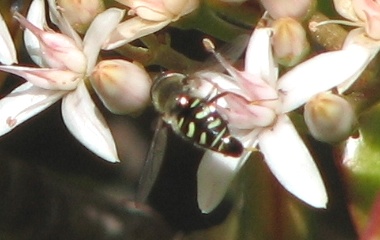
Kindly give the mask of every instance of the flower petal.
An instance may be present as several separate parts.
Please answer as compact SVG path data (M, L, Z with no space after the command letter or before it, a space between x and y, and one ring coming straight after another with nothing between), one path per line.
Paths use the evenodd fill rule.
M247 48L245 60L245 71L252 75L260 77L267 82L270 86L275 86L278 76L278 69L276 64L273 58L271 42L272 29L268 28L257 28L253 33L251 37Z
M273 123L277 116L274 110L270 108L256 104L251 104L246 100L241 98L234 95L228 96L224 97L228 105L228 109L222 108L218 108L219 112L226 115L228 120L229 126L238 129L253 129L259 127L265 127L270 125Z
M327 196L325 187L317 167L316 166L311 155L301 139L289 118L285 114L281 117L279 117L278 121L273 128L264 130L259 136L259 143L260 149L264 156L267 164L280 183L290 192L302 200L314 207L321 208L325 208L327 203Z
M121 46L143 36L153 33L161 29L171 22L170 21L154 22L145 20L139 17L134 17L119 24L117 28L111 35L109 39L104 43L103 48L107 50L113 49Z
M208 213L215 209L220 202L222 201L233 178L238 172L248 158L251 152L245 152L242 157L238 158L229 157L219 153L211 151L207 151L203 157L199 166L197 175L198 189L198 203L199 207L203 213Z
M372 57L371 52L367 49L358 45L352 45L351 47L337 51L334 51L320 54L300 64L285 74L279 79L278 86L278 90L283 96L283 107L282 112L288 112L300 106L309 100L313 96L318 93L328 90L344 82L357 77L361 73Z
M345 18L350 20L354 22L358 22L360 20L355 12L353 5L353 1L351 0L334 0L334 5L336 10L339 14Z
M32 60L38 65L44 67L48 66L44 62L42 58L42 53L39 40L29 29L25 29L24 34L24 43L27 51ZM34 0L31 4L27 16L27 18L33 25L42 30L44 26L47 26L45 12L45 5L44 0Z
M107 40L110 35L112 31L114 31L122 18L125 12L126 11L115 8L110 8L105 11L97 15L97 16L92 22L83 40L83 47L84 45L83 51L87 59L87 74L91 73L96 63L99 52L103 43Z
M8 29L6 24L1 14L0 15L0 50L1 48L0 55L0 62L4 64L9 65L17 62L16 50Z
M75 91L69 93L63 98L62 107L62 114L64 122L67 127L72 134L77 139L87 148L97 155L110 162L119 162L116 149L115 143L105 120L95 105L90 96L83 81L81 81Z
M350 79L348 79L344 82L338 85L338 91L339 93L343 93L345 91L356 81L358 77L367 66L370 61L376 56L379 51L380 47L380 42L379 40L375 40L368 38L368 34L361 28L357 28L352 30L351 30L345 40L344 44L343 49L355 48L362 47L361 51L366 51L369 55L367 62L364 62L361 69L358 70L357 75L352 76Z
M32 84L28 82L21 85L15 89L9 94L5 97L0 100L0 135L5 134L13 129L28 119L32 117L45 109L61 98L65 93L64 91L53 91L40 88L32 85Z
M37 68L17 66L0 66L0 70L14 74L19 76L23 78L34 85L41 88L51 90L71 90L75 89L78 83L82 79L82 75L66 70L61 70L46 68Z

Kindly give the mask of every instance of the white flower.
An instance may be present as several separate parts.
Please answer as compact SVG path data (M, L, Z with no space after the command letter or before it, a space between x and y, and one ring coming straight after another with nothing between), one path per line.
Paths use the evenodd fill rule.
M268 166L279 181L288 191L307 203L318 208L325 208L327 203L326 191L321 177L313 159L286 113L298 108L316 94L328 90L349 79L357 77L358 67L364 60L370 57L368 52L361 50L360 46L352 45L339 51L324 53L305 61L278 79L278 69L272 58L271 41L271 28L261 28L254 31L248 46L245 62L245 70L240 72L225 63L232 77L204 73L203 76L216 84L221 92L225 91L232 92L224 97L227 106L219 107L219 111L227 117L230 129L248 150L239 159L228 157L216 152L207 151L201 162L198 172L198 204L203 213L207 213L211 211L219 204L226 192L230 182L250 155L249 149L258 146L263 155Z
M34 0L29 10L28 17L35 25L34 25L17 13L16 16L22 25L28 29L25 33L26 46L32 54L32 59L42 67L40 68L17 66L0 66L0 70L12 73L22 77L28 81L18 87L0 101L0 135L6 134L23 122L37 114L62 98L62 113L63 119L70 132L86 147L99 156L111 162L119 161L116 150L115 144L110 131L104 119L92 100L85 85L85 80L93 70L101 45L110 33L118 24L124 13L120 10L112 8L98 15L94 20L82 41L72 28L67 25L59 25L60 29L65 29L69 34L65 35L42 29L46 20L44 14L44 0ZM60 16L56 15L59 22L65 22Z
M172 22L176 21L181 17L191 12L197 8L199 4L199 0L157 0L153 1L149 0L115 0L130 8L129 15L137 15L119 24L117 28L110 37L103 47L105 49L113 49L139 38L155 32L163 28Z

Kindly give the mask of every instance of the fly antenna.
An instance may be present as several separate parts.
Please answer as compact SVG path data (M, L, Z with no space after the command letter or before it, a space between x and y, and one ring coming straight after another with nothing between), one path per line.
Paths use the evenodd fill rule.
M202 41L204 47L206 51L212 53L217 60L225 69L232 77L236 78L238 77L238 73L234 67L218 52L215 51L215 46L213 42L208 38L204 38Z

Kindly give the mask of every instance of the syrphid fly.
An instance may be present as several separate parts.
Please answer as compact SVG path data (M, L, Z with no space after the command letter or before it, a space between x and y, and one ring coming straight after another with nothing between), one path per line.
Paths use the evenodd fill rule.
M227 156L238 157L242 154L244 148L240 141L231 135L227 121L217 110L216 105L223 97L224 93L219 93L214 83L202 78L201 70L189 75L176 72L167 72L158 76L154 81L151 91L152 102L155 108L161 115L159 122L157 125L140 180L139 187L136 198L136 202L145 202L158 175L165 153L167 141L167 134L168 126L179 136L198 147L208 150L218 152ZM237 59L242 53L248 39L248 36L241 36L236 42L237 47L232 50L230 49L227 55L230 59ZM223 72L224 70L219 63L218 71Z

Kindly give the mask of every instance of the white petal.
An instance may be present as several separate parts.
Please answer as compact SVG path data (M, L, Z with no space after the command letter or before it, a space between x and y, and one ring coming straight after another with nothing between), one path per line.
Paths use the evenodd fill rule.
M27 82L23 84L18 87L5 97L0 100L0 136L10 131L28 119L39 113L51 105L62 97L66 93L63 91L55 91L47 90L33 86L32 84Z
M42 59L42 54L39 41L37 37L29 30L25 28L24 35L24 43L27 51L32 60L38 65L41 66L46 67ZM47 24L46 22L45 9L45 5L44 0L34 0L31 4L27 15L27 19L34 25L38 28L42 30Z
M245 60L245 71L253 75L258 76L265 80L269 85L274 86L278 76L278 69L276 64L273 59L271 41L272 29L268 28L257 28L253 33L251 37L247 48Z
M310 59L300 64L282 76L279 80L278 85L278 89L283 95L283 113L288 112L302 105L316 94L330 89L342 83L358 76L362 71L372 57L372 54L367 49L357 45L346 49L324 53Z
M50 90L71 90L75 89L79 81L82 80L82 76L79 74L71 71L65 70L61 70L46 68L37 68L17 66L0 66L0 70L14 74L19 76L23 78L34 85L38 87Z
M90 26L85 35L83 42L84 49L83 50L88 62L87 67L87 73L90 74L94 67L96 63L99 52L103 43L107 40L110 35L112 31L114 31L122 18L125 12L126 11L115 8L110 8L105 11L97 15L97 16L92 22Z
M199 166L197 175L198 189L198 203L199 207L203 213L208 213L212 211L222 201L231 182L240 169L248 158L251 152L245 152L242 157L239 158L229 157L222 154L211 151L207 151L203 157Z
M50 20L56 25L60 24L59 23L58 16L60 15L57 8L57 4L56 0L47 0L47 1L49 8L49 12Z
M0 15L0 50L1 48L0 55L0 62L4 64L9 65L15 63L17 63L17 59L15 47L6 24L1 14Z
M119 24L117 28L111 35L109 39L104 44L102 48L108 50L116 48L128 43L141 37L155 32L161 29L167 25L171 21L156 22L144 20L139 17L134 17Z
M337 88L339 93L342 93L348 89L357 79L367 66L370 61L376 56L379 51L380 47L380 41L372 40L374 39L369 38L363 28L357 28L352 30L351 30L345 40L344 45L342 49L358 48L358 50L367 52L369 56L367 62L363 63L362 68L358 70L357 75L352 77L339 85Z
M89 94L83 81L80 81L76 90L69 93L63 98L62 107L62 114L65 125L74 136L77 139L87 148L97 155L110 162L119 162L119 161L114 140L105 120L102 115L93 102Z
M359 20L357 15L353 6L353 1L351 0L334 0L334 6L338 13L345 18L350 20L354 22L358 22Z
M327 201L327 196L325 187L317 167L316 166L311 155L290 120L285 114L281 117L279 117L278 121L274 127L270 129L267 129L259 135L259 143L260 149L264 156L265 160L272 172L278 180L286 189L297 197L314 207L321 208L326 208Z

